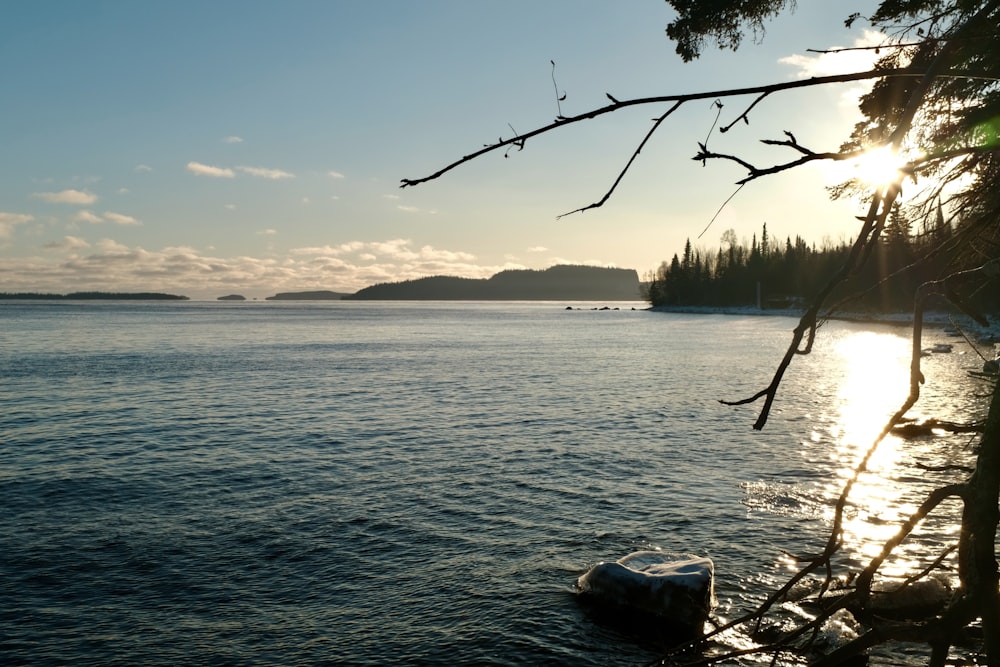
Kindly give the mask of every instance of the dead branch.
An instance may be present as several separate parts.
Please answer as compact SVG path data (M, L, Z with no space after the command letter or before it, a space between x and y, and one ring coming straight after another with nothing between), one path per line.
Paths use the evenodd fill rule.
M921 77L925 74L905 68L875 69L862 72L811 78L766 85L678 95L656 96L619 101L609 95L611 104L574 116L558 118L551 123L531 131L489 144L454 161L428 176L402 179L400 187L409 187L435 180L459 166L486 154L514 144L525 144L527 140L565 126L595 118L631 107L665 103L680 104L697 100L755 95L832 84L880 78L903 77Z
M724 126L720 127L720 133L727 133L735 124L741 120L748 125L749 123L749 112L753 109L769 95L771 94L771 91L765 91L758 96L747 108L730 123Z
M800 144L791 132L785 131L786 140L762 139L761 143L772 146L781 146L790 148L804 156L799 159L765 168L758 167L736 156L708 151L706 144L699 144L699 152L691 159L702 161L703 165L708 159L722 159L737 163L748 171L748 177L737 181L737 185L743 185L758 178L788 170L801 166L809 162L820 160L843 161L857 158L868 152L871 147L849 151L829 152L819 152L811 150ZM726 127L719 130L724 132Z
M882 563L891 555L892 551L907 538L920 521L927 517L940 503L949 498L956 497L967 500L966 496L968 489L966 484L954 484L939 488L929 494L919 508L902 523L898 532L892 538L885 542L881 551L859 575L855 587L858 602L859 602L863 611L871 592L871 587L874 577Z
M559 219L571 214L584 211L602 206L612 195L619 185L646 144L663 122L675 111L681 106L682 102L678 101L663 114L655 120L653 125L641 141L621 171L612 184L610 188L601 199L591 204L558 216Z
M916 582L928 575L935 569L941 566L945 559L950 555L958 548L958 544L952 544L939 555L932 563L922 570L907 578L897 587L897 590Z

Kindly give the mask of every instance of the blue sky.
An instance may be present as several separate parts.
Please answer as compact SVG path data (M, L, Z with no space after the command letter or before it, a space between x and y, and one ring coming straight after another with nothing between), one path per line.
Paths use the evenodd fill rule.
M524 151L486 156L426 185L400 190L399 179L423 176L492 140L549 123L559 111L569 116L606 104L606 91L619 99L762 84L857 67L848 56L819 58L805 49L853 45L865 37L863 23L848 31L842 22L852 11L870 12L873 3L801 3L797 11L771 22L761 44L749 40L737 54L712 49L698 62L683 65L663 32L672 12L661 0L595 0L255 1L170 2L17 0L5 4L0 40L3 122L0 127L0 291L155 290L208 299L233 292L260 298L281 291L324 289L349 292L375 282L439 274L486 277L504 268L543 268L558 263L586 263L650 271L700 233L744 173L731 164L700 165L690 159L716 119L710 102L689 105L663 126L615 197L602 208L556 220L557 216L600 198L662 107L642 108L589 121L529 142ZM748 239L765 223L774 238L798 234L815 243L852 237L858 204L827 200L828 170L812 167L745 187L697 244L714 248L727 228ZM857 119L849 101L856 87L775 96L756 109L750 125L710 140L712 148L776 163L790 157L757 142L789 130L814 150L835 149ZM722 122L741 112L749 98L726 100ZM562 100L557 104L551 61Z

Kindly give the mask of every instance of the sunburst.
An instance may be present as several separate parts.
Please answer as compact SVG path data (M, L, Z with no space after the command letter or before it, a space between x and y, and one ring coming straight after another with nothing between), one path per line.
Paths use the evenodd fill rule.
M867 186L877 188L882 188L899 179L902 172L910 160L905 156L887 146L882 146L867 151L860 156L848 161L849 172L854 179Z

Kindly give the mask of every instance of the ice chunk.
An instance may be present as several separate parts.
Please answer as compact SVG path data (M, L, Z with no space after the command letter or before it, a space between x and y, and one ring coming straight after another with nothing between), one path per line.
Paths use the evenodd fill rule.
M714 565L711 559L688 555L678 555L655 551L639 551L628 555L615 562L601 562L577 580L577 590L597 603L621 608L657 617L679 630L701 633L714 603Z

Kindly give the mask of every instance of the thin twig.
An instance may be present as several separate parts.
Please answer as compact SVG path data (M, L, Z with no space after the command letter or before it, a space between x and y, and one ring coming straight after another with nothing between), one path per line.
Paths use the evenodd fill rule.
M732 199L741 191L745 184L740 184L732 194L725 200L712 217L704 229L698 234L696 238L699 239L705 234Z

